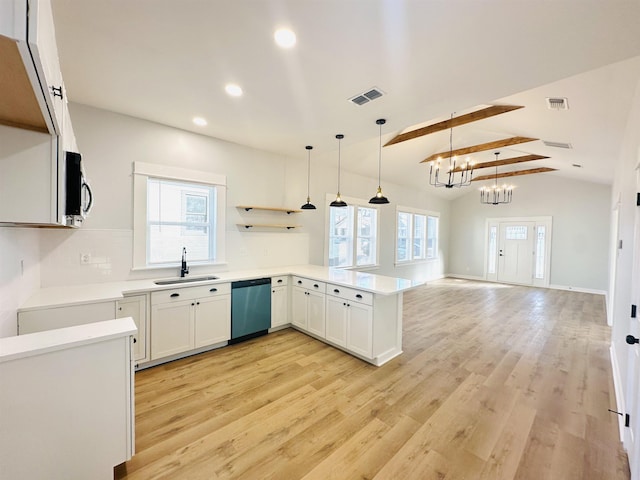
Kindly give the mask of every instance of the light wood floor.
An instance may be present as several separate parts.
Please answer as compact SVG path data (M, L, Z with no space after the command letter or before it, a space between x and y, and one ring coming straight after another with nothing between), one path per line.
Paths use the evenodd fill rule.
M136 456L116 469L117 479L316 479L439 480L470 479L601 480L629 479L627 458L619 443L616 416L606 410L615 406L603 296L446 279L404 294L404 354L382 367L374 367L292 329L136 373Z

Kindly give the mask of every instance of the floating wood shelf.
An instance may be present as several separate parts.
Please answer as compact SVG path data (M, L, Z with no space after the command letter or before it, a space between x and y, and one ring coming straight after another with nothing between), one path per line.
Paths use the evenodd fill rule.
M270 211L279 212L284 212L288 214L301 212L301 210L297 209L284 208L280 207L273 207L255 206L251 206L239 205L235 208L244 209L245 211L256 210Z
M301 227L301 225L297 225L277 224L237 224L237 226L244 227L245 229L249 229L254 227L269 228L292 229Z

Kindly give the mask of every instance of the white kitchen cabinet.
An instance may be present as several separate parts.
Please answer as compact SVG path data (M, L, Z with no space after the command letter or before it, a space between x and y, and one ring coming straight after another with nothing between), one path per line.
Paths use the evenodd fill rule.
M335 285L327 285L327 294L326 339L331 342L346 349L351 352L369 359L373 357L373 297L371 293Z
M322 282L317 281L301 277L293 277L291 320L293 325L320 337L324 339L325 331L325 291L326 285Z
M64 118L64 110L66 99L59 62L51 4L50 0L5 0L0 3L0 60L3 70L12 73L1 80L4 101L0 105L0 123L7 125L63 136Z
M273 277L271 281L272 288L271 299L271 328L281 327L289 324L289 280L288 276L280 276L276 277Z
M112 320L116 318L116 306L114 301L108 301L104 302L100 302L62 306L32 310L18 311L18 334L20 335L79 325L108 320Z
M346 347L347 343L347 335L346 302L344 299L328 295L326 297L326 331L325 336L326 340L338 346Z
M130 317L133 319L138 331L134 336L133 355L134 361L141 363L148 361L147 352L147 325L148 321L147 314L147 309L148 295L135 295L126 297L118 301L116 305L116 318L123 318Z
M209 298L197 299L194 310L195 322L194 340L196 348L227 341L231 338L231 302L230 295L219 295Z
M150 356L152 361L214 344L229 341L231 334L231 284L216 284L210 285L175 289L155 292L151 293L151 318L150 325L151 351Z

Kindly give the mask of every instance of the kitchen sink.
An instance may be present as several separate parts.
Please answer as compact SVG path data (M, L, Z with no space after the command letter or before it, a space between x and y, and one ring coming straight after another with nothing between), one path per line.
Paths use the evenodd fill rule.
M216 280L220 277L212 276L200 276L198 277L183 277L163 280L159 280L153 281L157 285L169 285L186 283Z

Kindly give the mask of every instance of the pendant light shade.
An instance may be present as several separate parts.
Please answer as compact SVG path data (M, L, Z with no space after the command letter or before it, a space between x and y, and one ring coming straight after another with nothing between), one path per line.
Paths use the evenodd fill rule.
M385 118L376 120L376 124L379 125L379 149L378 182L378 186L376 195L369 200L369 204L388 204L389 202L388 198L385 197L382 192L380 178L381 180L381 135L382 127L386 122Z
M340 190L340 161L341 157L340 153L340 148L341 140L344 138L344 134L337 134L335 139L338 139L338 182L337 195L335 200L330 203L330 207L346 207L348 204L341 199Z
M305 147L308 152L308 181L307 196L306 203L301 206L300 208L304 210L314 210L317 208L310 201L310 153L313 148L312 146L307 146Z

